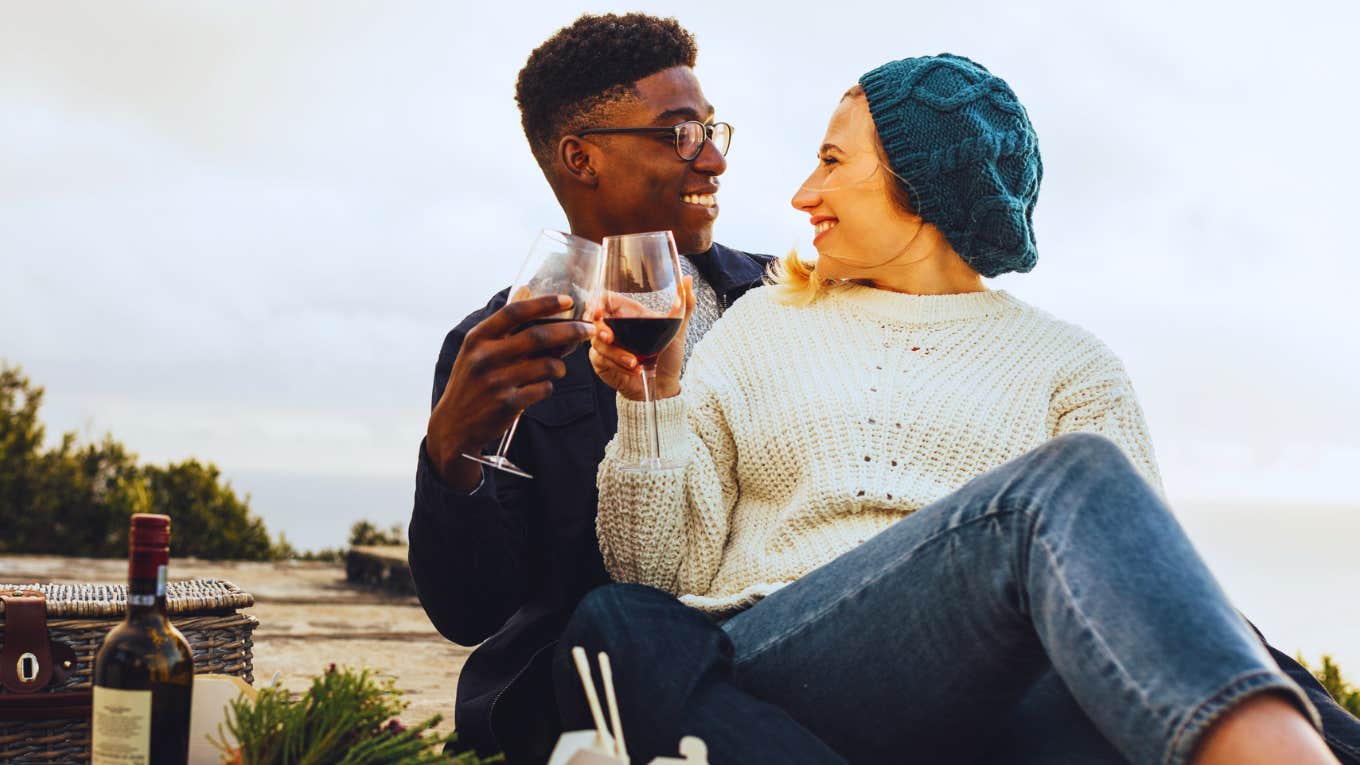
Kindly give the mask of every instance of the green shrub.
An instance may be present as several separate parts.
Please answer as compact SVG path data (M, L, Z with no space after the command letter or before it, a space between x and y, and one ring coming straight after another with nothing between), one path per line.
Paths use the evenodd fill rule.
M26 378L20 369L0 362L0 529L0 552L103 557L126 556L129 515L138 512L160 512L172 516L172 543L175 556L262 560L273 558L273 546L262 521L250 513L248 499L239 498L214 465L191 459L163 466L138 466L136 455L107 434L98 444L77 445L75 433L64 433L56 446L44 450L45 431L38 417L44 391Z
M1327 691L1337 702L1341 706L1356 717L1360 717L1360 690L1344 679L1339 668L1330 655L1323 654L1320 669L1314 669L1307 664L1301 655L1296 656L1297 661L1314 675Z
M277 542L273 545L271 554L273 558L281 560L297 560L302 561L336 563L344 560L347 551L343 548L323 548L319 550L298 550L289 542L285 534L280 532Z
M212 742L235 765L298 765L338 763L342 765L423 765L443 762L452 765L475 765L504 761L500 755L484 761L471 752L456 756L442 754L441 748L451 737L425 736L441 720L438 715L409 728L400 724L395 717L407 707L391 680L378 682L367 669L358 672L332 665L297 699L280 687L264 688L255 700L239 699L231 703L224 727L238 744L234 747L227 744L222 728Z
M362 520L352 525L349 541L349 546L381 546L402 545L406 544L402 524L394 524L386 530L380 530L372 523L366 520Z

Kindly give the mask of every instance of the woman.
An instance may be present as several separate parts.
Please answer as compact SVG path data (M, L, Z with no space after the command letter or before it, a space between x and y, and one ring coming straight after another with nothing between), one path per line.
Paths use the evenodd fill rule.
M619 392L619 430L598 472L600 549L614 579L658 587L722 624L717 653L734 652L732 678L719 662L699 667L678 694L625 692L636 720L691 719L694 708L756 709L729 731L695 724L717 755L743 736L784 736L798 726L821 739L789 745L809 761L934 762L974 760L1035 677L1055 670L1105 736L1132 762L1335 762L1316 731L1316 713L1298 687L1281 674L1228 602L1162 502L1150 438L1119 359L1090 334L984 285L983 277L1032 269L1037 256L1031 222L1042 172L1036 138L1023 108L1005 82L966 58L943 55L892 62L867 73L833 113L816 169L792 200L816 228L816 268L789 257L771 286L748 294L695 348L682 384L672 373L657 380L663 452L690 460L684 471L641 473L618 469L648 449L641 388L630 359L599 326L591 358L599 375ZM635 625L648 625L649 595L589 598L567 639L622 646L629 621L600 604L627 603ZM676 637L655 659L681 661L688 648ZM626 670L645 676L644 661Z

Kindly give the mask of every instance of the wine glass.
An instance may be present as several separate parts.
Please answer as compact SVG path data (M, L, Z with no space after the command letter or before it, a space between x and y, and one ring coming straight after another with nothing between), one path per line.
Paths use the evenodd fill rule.
M661 453L654 393L658 358L676 335L684 320L685 309L681 286L681 273L676 246L671 231L654 232L605 237L602 242L603 264L595 305L613 334L614 344L636 356L641 367L644 398L647 403L651 447L649 455L636 463L626 463L620 466L624 470L645 471L675 469L688 464L684 460L664 457Z
M599 272L601 249L596 243L561 231L544 229L537 236L510 289L507 303L558 294L569 295L573 301L571 307L551 316L533 320L522 328L553 322L586 321L587 310ZM532 479L532 475L513 463L506 455L521 416L522 411L505 431L495 455L464 453L463 457L511 474ZM563 349L564 356L573 349Z

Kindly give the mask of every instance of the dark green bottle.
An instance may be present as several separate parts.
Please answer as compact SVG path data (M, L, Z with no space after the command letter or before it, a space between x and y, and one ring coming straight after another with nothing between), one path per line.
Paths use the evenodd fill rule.
M129 538L129 576L127 618L107 634L95 659L94 673L91 765L185 765L188 756L191 694L194 668L191 650L184 636L168 621L166 599L166 580L169 555L169 516L137 513L132 516Z

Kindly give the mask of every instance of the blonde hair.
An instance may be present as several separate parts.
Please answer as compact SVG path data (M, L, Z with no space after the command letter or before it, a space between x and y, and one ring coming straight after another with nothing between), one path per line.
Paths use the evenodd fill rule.
M815 263L802 261L796 249L790 251L783 259L774 261L769 267L765 281L772 287L778 300L786 304L801 307L809 305L820 297L847 286L851 282L824 277L816 272Z
M826 278L816 273L815 263L803 261L795 250L790 251L784 258L771 264L765 280L775 291L776 298L788 305L807 306L821 296L858 282ZM896 204L907 212L912 212L910 198L902 180L891 170L886 153L875 133L874 142L881 163L888 168L895 180L888 185L888 192ZM856 83L842 95L842 101L848 98L867 98L862 86Z

